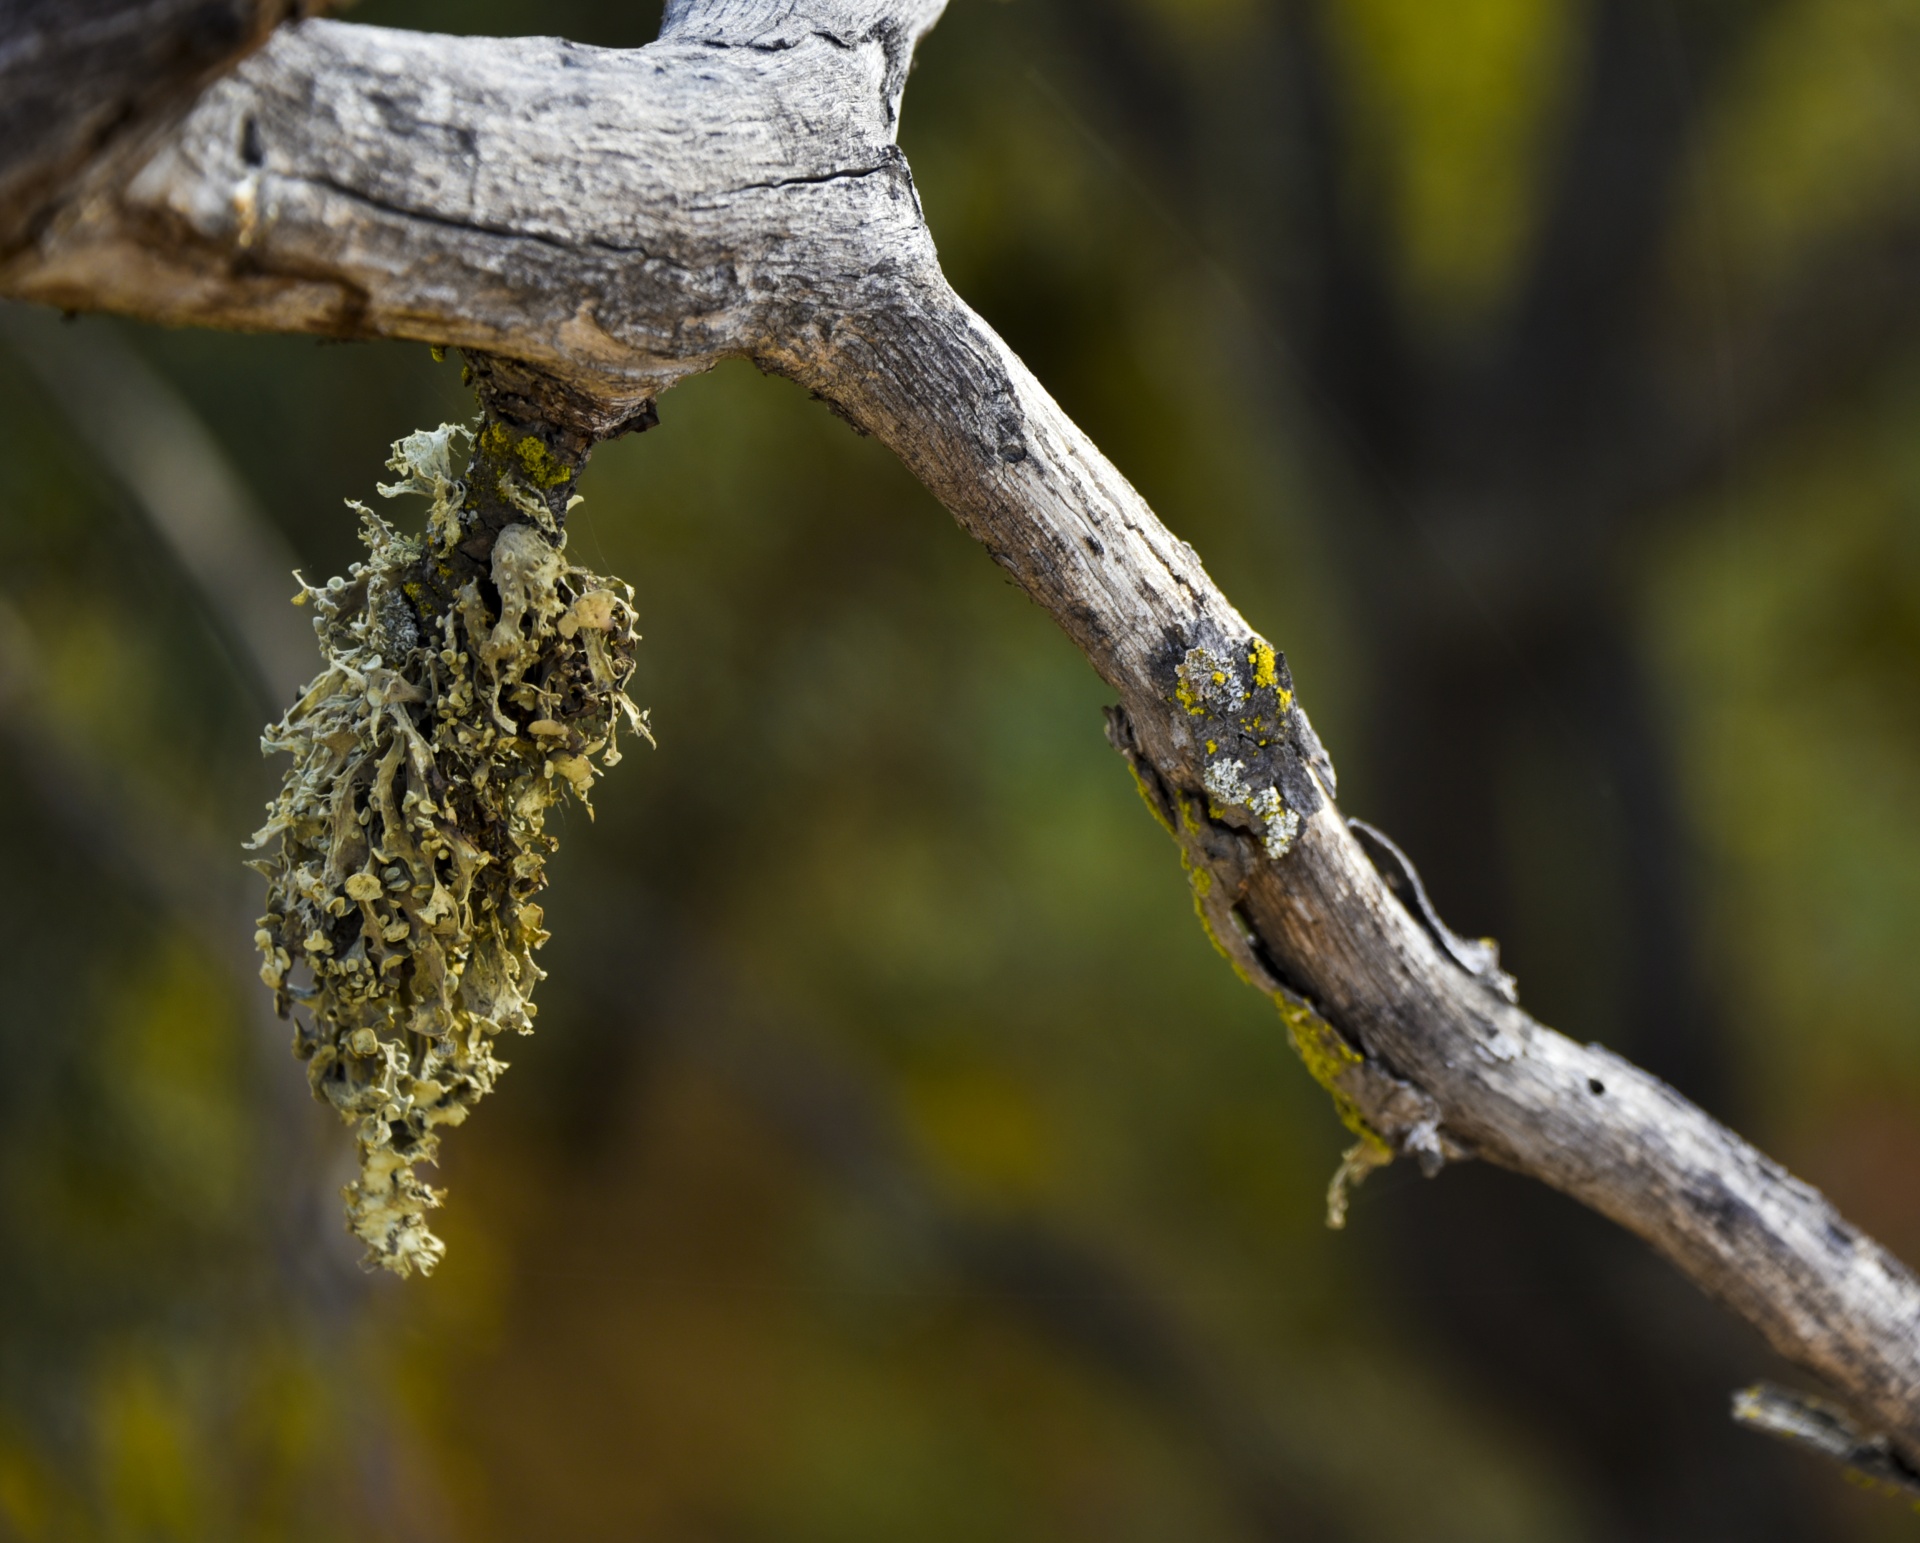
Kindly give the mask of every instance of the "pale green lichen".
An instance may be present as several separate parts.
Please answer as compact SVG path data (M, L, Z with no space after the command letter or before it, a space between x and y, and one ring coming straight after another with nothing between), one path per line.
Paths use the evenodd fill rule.
M1202 781L1208 793L1219 805L1237 805L1246 809L1261 822L1263 847L1270 858L1276 861L1287 854L1298 835L1301 823L1298 813L1288 808L1275 786L1253 787L1246 782L1246 765L1242 760L1220 755L1207 762Z
M1269 858L1284 857L1301 830L1300 814L1286 806L1277 785L1257 786L1242 755L1279 770L1267 746L1288 730L1288 714L1297 714L1284 662L1271 647L1255 637L1243 650L1251 684L1243 683L1237 661L1228 653L1202 645L1189 648L1175 670L1173 697L1193 716L1202 718L1207 759L1202 769L1204 796L1168 785L1147 760L1124 712L1110 709L1107 735L1128 766L1143 802L1176 842L1189 881L1195 911L1210 942L1243 981L1271 997L1286 1024L1291 1045L1311 1075L1332 1098L1337 1115L1355 1136L1327 1190L1328 1226L1344 1227L1350 1192L1369 1172L1394 1160L1394 1144L1369 1121L1361 1101L1372 1096L1382 1075L1356 1046L1300 996L1279 982L1233 889L1216 874L1211 829L1226 818L1222 804L1245 808L1261 822L1263 844ZM1207 733L1216 727L1242 756L1222 753L1220 741ZM1422 1139L1440 1156L1436 1133Z
M1231 653L1200 644L1189 649L1175 671L1174 697L1191 716L1219 726L1220 733L1202 737L1207 758L1202 778L1219 819L1227 807L1243 808L1257 823L1268 858L1278 861L1290 851L1302 825L1299 811L1289 808L1278 786L1249 777L1248 760L1222 749L1222 736L1257 758L1284 733L1285 720L1293 705L1291 690L1281 683L1279 657L1266 641L1255 638L1245 648L1247 679L1243 680L1241 663Z
M1239 713L1247 704L1247 696L1232 658L1203 645L1190 648L1176 671L1176 697L1192 716L1200 716L1210 711L1224 715Z
M367 1260L402 1274L430 1270L445 1251L424 1220L442 1198L413 1171L436 1158L440 1128L460 1124L505 1068L494 1052L499 1034L532 1030L535 951L547 938L536 896L555 840L543 832L546 810L570 793L584 805L598 770L616 763L621 723L650 738L645 720L625 695L635 637L630 589L570 564L554 506L539 495L573 475L540 441L491 423L481 436L505 437L478 460L499 498L490 528L456 474L456 458L475 443L472 430L447 424L396 443L385 498L417 493L432 501L423 536L409 537L357 503L369 557L322 587L304 586L295 603L311 603L325 667L262 743L294 760L254 842L270 891L256 939L279 1011L295 1020L294 1052L307 1062L311 1085L356 1132L361 1174L345 1190L351 1230L367 1245Z

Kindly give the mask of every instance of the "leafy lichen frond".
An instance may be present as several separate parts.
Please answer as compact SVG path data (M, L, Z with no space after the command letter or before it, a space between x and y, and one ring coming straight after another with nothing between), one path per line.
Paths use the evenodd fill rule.
M294 1053L306 1061L312 1088L355 1130L361 1171L345 1191L351 1230L367 1245L367 1260L402 1274L430 1271L445 1251L424 1218L443 1198L414 1172L437 1157L440 1128L459 1125L506 1068L494 1051L501 1033L532 1031L535 952L547 938L537 896L555 839L543 831L547 810L568 795L585 804L599 770L616 763L621 726L652 738L624 689L633 669L634 615L630 588L567 562L561 504L550 491L572 475L492 423L479 434L451 424L398 441L382 496L422 495L432 502L423 535L411 537L357 503L367 559L295 600L313 607L324 668L262 742L293 762L252 847L264 850L269 902L256 937L279 1011L295 1021Z

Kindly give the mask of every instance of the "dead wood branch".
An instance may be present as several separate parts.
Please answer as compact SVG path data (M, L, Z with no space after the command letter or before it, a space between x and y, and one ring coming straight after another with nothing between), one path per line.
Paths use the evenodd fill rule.
M1414 890L1396 862L1377 868L1335 806L1333 772L1276 656L1123 478L944 279L894 132L911 48L938 14L939 0L687 0L670 8L660 41L634 52L405 34L320 21L291 26L205 91L185 116L87 162L32 214L33 239L0 267L0 292L56 306L215 327L422 339L506 357L588 436L617 431L677 379L734 356L797 380L889 446L1081 648L1119 697L1109 732L1188 861L1204 917L1236 968L1277 1002L1298 1048L1361 1136L1350 1167L1411 1155L1429 1170L1469 1154L1533 1175L1634 1231L1887 1434L1909 1462L1920 1452L1920 1283L1808 1188L1655 1079L1598 1046L1580 1046L1531 1020L1505 993L1503 977L1394 894Z

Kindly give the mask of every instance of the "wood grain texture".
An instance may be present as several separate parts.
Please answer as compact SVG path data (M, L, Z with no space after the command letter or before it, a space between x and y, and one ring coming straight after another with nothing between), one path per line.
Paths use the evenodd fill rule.
M1891 1437L1910 1459L1920 1455L1920 1283L1820 1196L1645 1072L1537 1024L1509 998L1505 983L1399 899L1337 810L1333 770L1275 657L1177 539L944 278L894 134L911 46L938 15L938 0L684 0L650 47L617 53L552 41L436 38L312 20L281 31L134 156L101 156L72 176L30 243L0 265L0 292L53 305L210 326L420 339L501 355L588 435L615 431L677 379L734 355L796 380L888 444L1082 650L1119 697L1110 734L1184 852L1208 926L1237 970L1274 998L1335 1100L1378 1146L1437 1167L1473 1155L1536 1177L1630 1228Z
M197 92L290 17L320 8L313 0L0 0L0 256L18 249L78 172L144 129L189 106Z

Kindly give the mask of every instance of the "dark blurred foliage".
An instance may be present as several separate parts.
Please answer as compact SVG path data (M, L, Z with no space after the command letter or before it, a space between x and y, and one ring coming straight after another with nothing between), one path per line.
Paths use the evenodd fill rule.
M0 390L0 982L0 1534L28 1539L1512 1539L1867 1539L1910 1535L1907 1513L1725 1423L1725 1397L1767 1354L1634 1244L1550 1195L1491 1171L1376 1175L1338 1236L1320 1224L1341 1134L1260 997L1237 986L1193 922L1174 858L1099 735L1103 686L886 453L787 386L730 365L667 396L659 429L599 451L572 532L589 562L635 583L647 636L636 692L659 730L560 831L540 1023L498 1096L447 1143L446 1265L426 1283L361 1278L333 1202L350 1143L307 1098L247 958L254 893L237 852L275 776L253 747L266 704L232 626L141 514L141 497L29 367L61 341L17 328ZM1768 1146L1909 1259L1920 1257L1920 718L1920 4L1905 0L961 0L921 49L902 135L950 273L1290 659L1343 775L1344 803L1403 841L1454 926L1497 935L1535 1013L1638 1057ZM189 403L309 575L340 570L391 438L471 411L457 373L419 348L164 333L83 320L71 336L125 340ZM594 0L365 0L360 21L640 44L655 16Z

